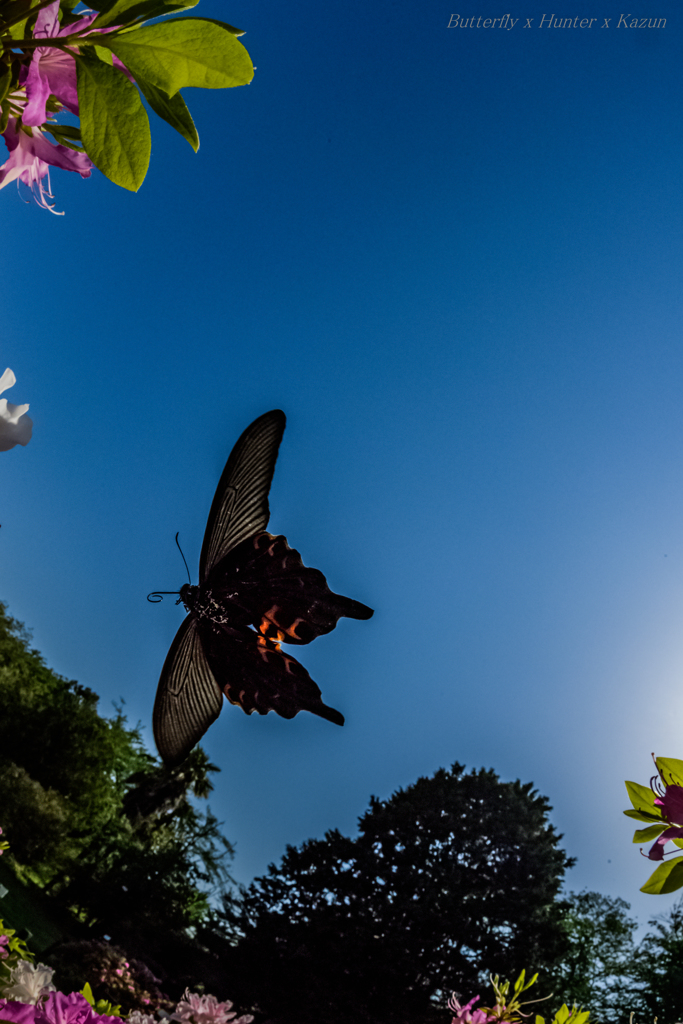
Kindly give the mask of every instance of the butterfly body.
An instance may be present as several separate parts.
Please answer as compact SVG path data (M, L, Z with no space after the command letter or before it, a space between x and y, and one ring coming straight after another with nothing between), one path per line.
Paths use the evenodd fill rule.
M176 636L163 667L154 710L155 741L165 763L179 764L221 711L223 695L246 712L264 714L271 710L288 719L305 709L341 726L344 716L322 702L320 690L300 663L280 648L280 643L305 644L333 629L342 615L366 620L373 612L364 604L331 592L322 571L305 566L298 551L290 547L285 537L266 532L269 511L267 499L285 419L278 409L259 418L244 432L233 449L220 480L210 512L201 554L199 587L186 583L178 593L188 613Z

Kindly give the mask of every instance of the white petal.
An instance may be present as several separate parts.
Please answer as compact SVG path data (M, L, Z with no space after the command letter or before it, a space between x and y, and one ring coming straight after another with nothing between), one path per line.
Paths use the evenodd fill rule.
M7 451L19 444L26 446L31 438L33 423L30 417L25 415L29 404L18 406L8 403L6 399L0 399L0 451ZM1 385L4 378L5 374L0 380Z
M15 375L11 369L7 368L0 379L0 393L16 384L16 379Z

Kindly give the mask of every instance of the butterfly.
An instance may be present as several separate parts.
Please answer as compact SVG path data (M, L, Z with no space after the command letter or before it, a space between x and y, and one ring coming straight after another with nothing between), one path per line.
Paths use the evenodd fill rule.
M322 572L304 565L299 552L289 546L285 537L266 532L269 516L268 496L286 420L283 412L275 409L260 416L240 436L225 465L210 510L200 557L198 587L187 583L177 592L188 613L173 641L161 673L153 713L153 728L156 745L166 765L179 765L220 714L224 696L247 713L265 714L272 710L284 718L292 718L303 709L339 725L345 724L341 713L323 703L320 689L303 666L280 647L281 643L305 644L334 629L341 616L368 620L374 611L360 602L332 593ZM150 600L160 600L161 596L149 595Z

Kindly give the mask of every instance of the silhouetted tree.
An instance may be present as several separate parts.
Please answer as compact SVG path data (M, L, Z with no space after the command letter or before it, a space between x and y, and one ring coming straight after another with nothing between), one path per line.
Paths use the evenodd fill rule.
M654 929L646 934L639 946L635 965L632 974L637 986L632 1002L632 1009L641 1017L651 1019L655 1017L667 1021L677 1021L683 1019L683 899L667 913L650 920L649 925Z
M7 859L22 876L40 884L55 901L75 913L74 937L84 941L109 935L130 953L145 961L164 982L170 977L174 993L180 996L179 986L201 981L204 966L215 974L216 958L194 939L194 930L207 927L211 919L210 899L224 893L232 883L226 868L233 851L214 816L197 808L192 798L206 798L213 787L208 776L218 770L197 747L183 765L168 770L145 749L138 729L129 728L120 708L110 720L98 714L96 693L51 671L30 643L29 635L0 602L0 824L11 848Z
M576 1004L590 1010L591 1020L601 1024L615 1024L619 1021L626 1021L633 1008L633 977L636 959L636 949L633 938L637 923L626 915L631 906L621 899L608 897L595 892L585 891L580 893L571 893L565 898L562 914L562 924L567 940L567 947L549 982L557 999L553 1000L553 1005L565 1002L570 1006Z
M298 848L288 847L281 864L251 884L239 907L226 907L226 920L243 936L236 951L235 997L264 1011L269 1021L326 1024L338 1022L418 1022L444 1019L434 1008L452 989L473 996L486 980L489 971L511 976L526 966L537 970L555 965L566 944L556 898L566 869L572 862L559 847L560 837L548 821L549 803L528 784L501 781L492 770L466 772L458 763L381 801L374 797L359 823L360 834L355 840L333 831Z

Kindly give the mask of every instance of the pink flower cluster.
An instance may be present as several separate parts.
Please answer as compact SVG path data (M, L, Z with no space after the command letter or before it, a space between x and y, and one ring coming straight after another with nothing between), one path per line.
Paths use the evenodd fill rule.
M45 1000L36 1004L0 999L0 1019L16 1024L120 1024L120 1018L110 1016L98 1015L84 996L78 993L65 994L60 992L51 992Z
M448 1007L454 1014L451 1024L486 1024L491 1021L495 1020L495 1016L489 1015L484 1009L472 1010L473 1005L481 998L477 995L462 1007L454 993L449 1000Z
M652 860L659 861L664 858L664 846L671 840L683 840L683 788L675 783L667 783L663 777L656 776L651 779L651 787L655 795L654 804L661 809L662 818L670 825L661 834L648 852L647 857Z
M186 989L183 999L178 1003L175 1013L171 1015L169 1019L187 1024L241 1024L249 1024L254 1019L252 1015L248 1014L236 1018L236 1012L230 1012L233 1005L232 1001L218 1002L214 995L199 995Z
M78 114L75 59L71 54L53 46L48 45L34 49L30 63L22 68L19 82L20 88L9 94L2 103L9 108L8 123L3 135L10 157L0 168L0 190L15 179L28 185L39 205L54 212L53 206L47 201L52 198L50 190L49 167L54 166L79 173L83 179L90 176L93 164L84 152L49 142L45 135L51 129L46 105L51 95L70 112ZM59 20L59 0L39 11L34 31L34 38L56 38L85 32L97 15L92 14L78 20L61 30ZM47 189L42 182L47 178Z

